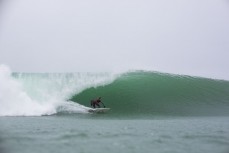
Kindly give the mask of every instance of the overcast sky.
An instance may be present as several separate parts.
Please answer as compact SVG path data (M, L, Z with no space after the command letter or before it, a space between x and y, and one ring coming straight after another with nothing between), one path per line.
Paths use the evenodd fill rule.
M13 71L26 72L68 72L91 71L117 71L127 69L141 69L154 70L164 72L202 76L224 79L229 79L229 0L0 0L0 63L9 65Z

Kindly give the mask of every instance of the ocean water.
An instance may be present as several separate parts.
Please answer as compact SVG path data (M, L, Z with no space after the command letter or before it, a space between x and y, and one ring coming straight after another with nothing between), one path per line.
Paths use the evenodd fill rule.
M109 119L104 114L102 118L96 116L87 114L86 116L76 115L63 115L36 117L6 117L0 118L1 128L1 152L18 153L42 153L56 152L81 153L97 153L106 152L115 153L119 152L132 153L146 152L159 153L185 153L201 153L205 152L212 153L229 153L229 117L202 117L168 118L138 119L128 119L124 120L118 119Z
M120 73L110 73L106 72L92 73L12 73L7 66L0 66L0 153L46 153L53 152L96 153L107 152L114 153L118 152L133 153L145 152L166 153L229 153L229 81L180 75L175 75L156 72L144 71L136 71ZM87 112L90 107L90 100L100 96L106 107L112 108L109 112L101 114L94 114Z

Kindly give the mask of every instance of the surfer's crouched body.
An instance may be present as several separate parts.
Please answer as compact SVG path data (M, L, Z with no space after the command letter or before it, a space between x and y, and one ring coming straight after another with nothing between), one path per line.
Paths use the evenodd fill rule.
M102 103L101 99L101 97L99 97L99 98L95 100L91 100L91 106L93 106L93 108L96 108L96 106L100 108L99 102L100 104L101 102L105 108L105 105Z

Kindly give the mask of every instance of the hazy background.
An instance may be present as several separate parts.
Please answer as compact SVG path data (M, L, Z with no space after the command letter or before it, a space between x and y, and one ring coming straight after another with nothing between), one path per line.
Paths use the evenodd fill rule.
M67 72L90 71L117 71L129 69L141 69L154 70L164 72L193 75L225 79L229 79L229 73L228 69L229 63L229 0L111 0L0 0L0 63L9 65L13 71L26 72Z

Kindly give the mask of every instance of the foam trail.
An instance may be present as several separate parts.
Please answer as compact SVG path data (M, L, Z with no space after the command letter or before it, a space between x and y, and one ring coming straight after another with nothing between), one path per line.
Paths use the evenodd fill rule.
M80 92L90 87L94 87L107 84L112 82L118 76L110 73L101 73L97 74L87 73L80 73L58 74L40 74L12 73L8 66L0 65L0 106L0 116L34 116L49 115L54 114L58 112L81 113L86 113L88 108L77 103L68 101L68 100L72 95Z

